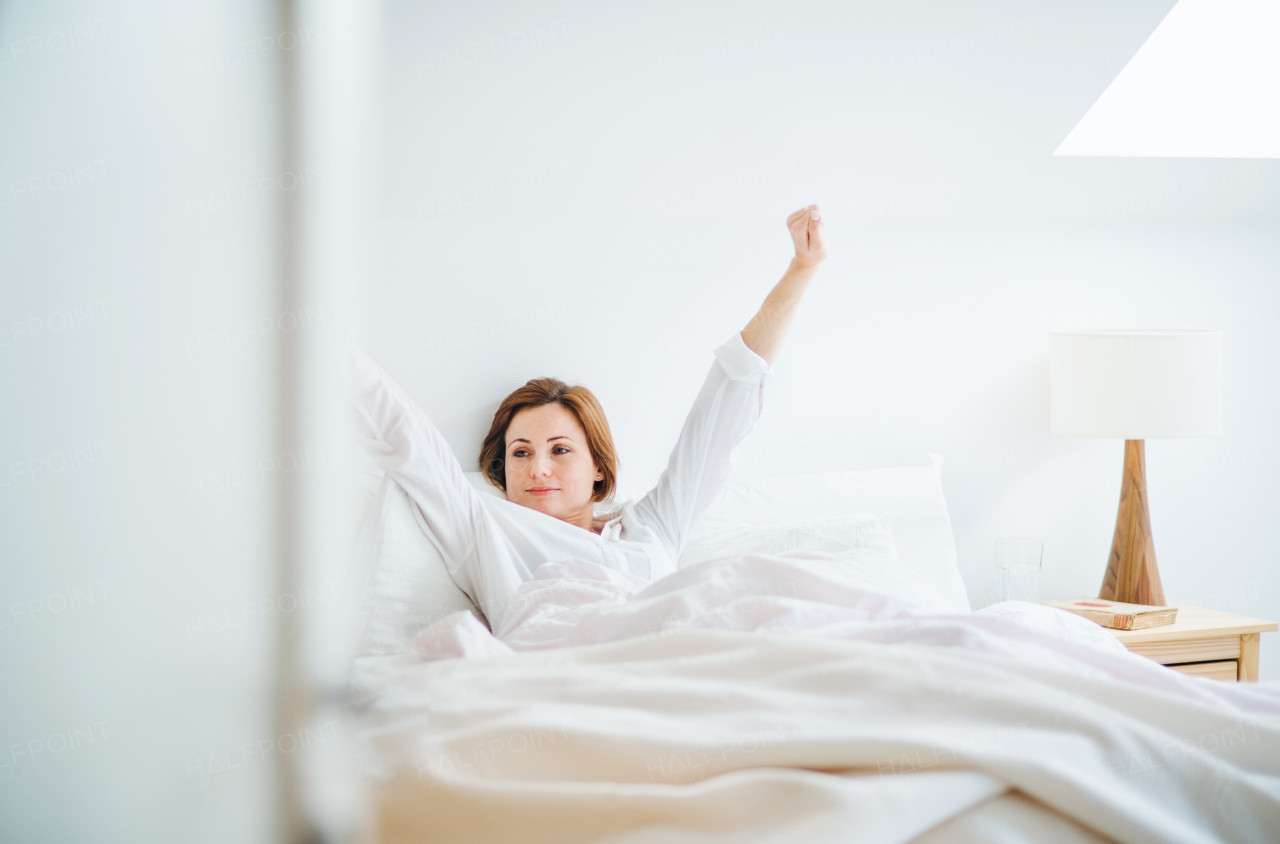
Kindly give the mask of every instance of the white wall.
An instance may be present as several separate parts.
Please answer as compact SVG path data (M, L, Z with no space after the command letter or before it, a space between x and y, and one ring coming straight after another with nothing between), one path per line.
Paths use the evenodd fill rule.
M275 213L283 181L274 161L275 67L280 43L270 3L135 3L49 1L0 4L0 373L0 791L0 841L256 842L274 839L274 762L279 746L269 707L275 657L272 631L288 602L275 587L273 518L281 458L273 446L275 333L288 324L273 304Z
M832 251L781 361L764 419L741 450L744 476L911 463L940 451L962 567L975 607L994 601L992 549L996 537L1027 534L1045 539L1044 596L1094 595L1101 581L1118 503L1122 443L1051 437L1047 432L1047 332L1067 326L1210 326L1227 330L1226 431L1218 438L1151 442L1148 457L1153 525L1166 592L1171 599L1274 618L1280 613L1278 453L1269 432L1280 411L1276 390L1280 351L1270 326L1278 316L1280 165L1271 161L1055 159L1050 154L1169 9L1172 2L983 2L959 3L576 4L388 5L384 151L375 163L383 193L363 272L353 275L346 300L362 342L427 407L468 466L497 401L525 379L550 374L593 387L608 411L624 460L622 493L637 496L655 480L717 345L745 323L789 260L785 214L809 202L822 202ZM1280 640L1263 638L1263 678L1280 678Z

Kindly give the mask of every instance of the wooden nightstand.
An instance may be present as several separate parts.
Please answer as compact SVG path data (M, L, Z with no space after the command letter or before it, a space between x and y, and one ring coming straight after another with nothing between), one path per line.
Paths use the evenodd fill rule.
M1175 624L1133 631L1109 630L1129 650L1183 673L1228 681L1257 682L1260 633L1274 631L1280 626L1274 622L1173 603L1179 610Z

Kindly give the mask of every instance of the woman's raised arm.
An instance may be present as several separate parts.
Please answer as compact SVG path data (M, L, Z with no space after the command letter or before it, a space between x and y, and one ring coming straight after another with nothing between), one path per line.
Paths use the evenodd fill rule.
M457 580L460 564L472 553L480 523L484 516L480 495L466 479L452 451L427 414L379 367L353 344L348 343L346 362L346 388L354 425L368 453L403 487L420 511L428 528L428 534ZM458 585L477 599L465 581Z
M798 306L819 265L827 255L822 237L822 220L817 204L796 211L787 218L787 225L795 246L795 254L785 274L768 295L758 312L741 332L742 339L748 347L771 365L775 362L790 332Z
M825 255L817 206L810 206L791 214L787 221L797 251L790 267L748 326L714 351L716 359L690 412L659 482L636 506L636 514L659 535L677 561L694 526L727 482L736 448L758 420L763 406L763 393L773 363L790 330L800 298Z

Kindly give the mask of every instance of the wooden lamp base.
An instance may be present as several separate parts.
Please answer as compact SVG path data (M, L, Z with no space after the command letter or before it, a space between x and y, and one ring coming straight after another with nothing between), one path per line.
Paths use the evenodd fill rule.
M1166 606L1155 557L1148 509L1144 440L1126 440L1119 510L1107 569L1099 595L1102 599L1136 604Z

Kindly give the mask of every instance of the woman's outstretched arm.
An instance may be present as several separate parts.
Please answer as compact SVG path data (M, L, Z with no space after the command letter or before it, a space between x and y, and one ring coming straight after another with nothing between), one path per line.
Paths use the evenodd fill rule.
M745 329L715 350L716 359L691 410L659 482L635 507L640 521L654 530L669 548L673 561L677 561L693 528L728 480L735 449L755 424L762 410L764 386L771 376L770 369L789 332L799 300L825 254L816 206L807 206L786 219L797 251L789 269L767 298L756 316Z
M427 414L378 366L352 343L347 346L346 373L348 400L354 425L368 453L403 487L419 510L428 528L428 533L461 587L475 600L477 596L470 586L469 574L460 565L471 555L484 513L479 494L466 479L452 451Z
M812 205L796 211L787 218L787 224L795 246L795 254L785 274L768 295L758 312L741 332L742 339L749 348L772 366L790 334L798 306L819 265L827 255L822 237L822 222L818 206Z

